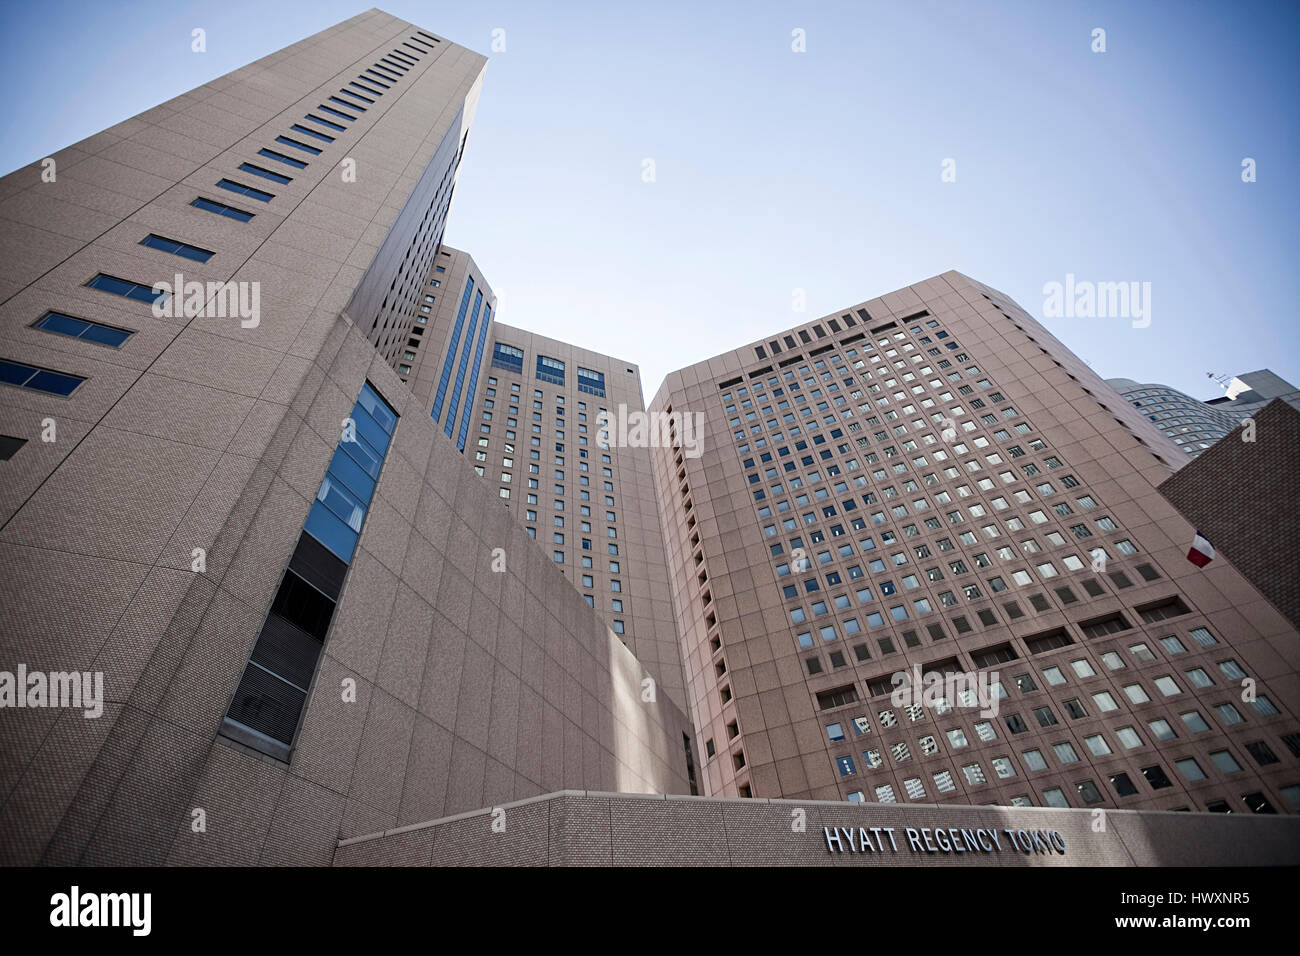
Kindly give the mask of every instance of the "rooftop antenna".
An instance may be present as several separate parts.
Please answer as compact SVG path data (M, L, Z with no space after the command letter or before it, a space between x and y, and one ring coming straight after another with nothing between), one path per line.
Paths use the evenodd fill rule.
M1216 382L1225 393L1229 401L1235 400L1242 393L1250 390L1250 386L1237 377L1224 375L1216 375L1211 372L1207 372L1207 376Z

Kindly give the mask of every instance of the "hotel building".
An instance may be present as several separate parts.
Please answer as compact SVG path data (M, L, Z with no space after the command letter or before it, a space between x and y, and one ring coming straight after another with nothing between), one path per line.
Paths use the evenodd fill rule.
M1181 448L1124 401L1043 326L999 292L951 271L674 372L651 403L651 411L702 416L705 454L693 460L668 447L653 452L692 715L699 735L702 789L712 795L798 799L1263 812L1300 811L1300 633L1227 559L1199 569L1184 558L1194 529L1156 489L1188 460ZM892 676L916 668L923 674L984 676L995 707L978 706L972 689L930 701L894 698Z
M650 410L703 417L703 458L689 457L680 427L667 447L600 439L598 420L644 409L637 365L496 322L498 302L477 263L441 240L486 67L483 56L373 9L0 178L0 863L14 865L841 861L845 840L819 830L903 819L930 833L937 803L1000 804L952 809L972 832L1044 832L1053 849L1002 849L990 862L1166 863L1204 832L1204 862L1285 862L1294 824L1244 814L1298 809L1296 630L1224 559L1200 571L1182 559L1191 528L1156 491L1183 454L1013 303L953 272L671 374ZM914 664L929 673L996 672L998 714L979 718L963 698L905 707L889 704L889 676ZM1096 837L1083 808L1238 810L1232 823L1130 813ZM783 799L802 802L810 833L794 829Z

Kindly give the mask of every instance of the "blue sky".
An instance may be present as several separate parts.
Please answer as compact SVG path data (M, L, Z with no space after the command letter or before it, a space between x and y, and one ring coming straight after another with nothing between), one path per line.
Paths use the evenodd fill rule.
M951 268L1000 289L1042 319L1045 283L1066 280L1151 282L1151 324L1140 329L1124 318L1046 318L1048 327L1102 375L1163 382L1205 399L1219 393L1204 373L1238 373L1266 367L1299 384L1297 102L1300 67L1292 49L1300 6L1275 2L1138 2L1071 4L1023 2L801 3L424 3L393 0L382 8L491 57L445 239L473 254L500 295L500 320L640 363L648 399L668 371ZM9 93L2 121L0 173L12 170L362 10L348 2L54 2L0 12L0 67ZM207 30L208 53L190 52L190 29ZM1258 182L1241 182L1242 158L1257 160ZM1091 32L1106 29L1107 53L1091 52ZM941 162L955 159L956 182L941 182ZM806 31L806 52L791 51L794 29ZM504 29L505 52L492 53L492 30ZM793 311L794 289L805 290L807 312ZM646 158L655 163L655 182L642 181Z

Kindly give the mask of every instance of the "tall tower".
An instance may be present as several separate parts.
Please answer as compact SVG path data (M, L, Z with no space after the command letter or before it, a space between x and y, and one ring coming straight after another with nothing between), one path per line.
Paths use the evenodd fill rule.
M536 547L469 465L400 372L439 269L442 231L486 62L481 55L372 9L0 179L0 432L0 687L9 707L20 680L24 705L0 718L0 853L5 863L330 863L339 840L561 789L685 792L687 786L682 714L665 697L641 698L648 672Z
M684 685L648 449L645 445L601 442L600 416L636 415L645 411L639 371L634 363L497 322L497 299L482 271L470 254L443 246L429 275L413 328L397 362L397 370L437 424L523 528L645 667L676 705L685 708Z
M699 737L705 793L764 797L1171 809L1294 810L1300 795L1297 632L1226 560L1199 569L1184 557L1194 531L1155 490L1187 456L1034 319L1000 293L953 271L671 373L651 404L652 412L702 415L705 452L693 460L672 447L655 449L655 473L692 714ZM894 674L949 677L932 697L895 696Z

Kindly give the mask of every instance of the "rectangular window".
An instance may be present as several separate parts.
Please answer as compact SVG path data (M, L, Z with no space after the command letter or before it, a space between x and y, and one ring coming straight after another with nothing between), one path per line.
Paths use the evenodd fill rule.
M561 385L565 384L565 366L562 361L539 354L537 361L536 372L537 378L555 384Z
M305 135L327 142L334 142L334 137L316 131L298 124L293 124L290 129L301 134Z
M300 142L291 138L282 135L276 137L276 142L299 150L314 155L319 155L323 150Z
M268 202L274 198L274 194L266 192L223 178L217 183L217 187L264 202Z
M363 388L327 471L294 552L220 728L220 734L281 761L288 763L344 580L398 417L368 382Z
M254 214L202 197L197 197L189 204L194 207L243 222L248 222L253 218Z
M292 182L292 177L281 174L247 162L243 162L238 167L240 170L272 181L281 184L287 184Z
M318 109L325 111L333 115L338 116L350 122L355 121L356 117L350 114L345 113L333 107L323 104L318 104Z
M100 343L116 348L121 346L133 333L128 331L55 312L49 312L33 326L48 332Z
M295 168L301 169L307 167L307 162L300 160L266 148L260 148L257 154Z
M330 101L340 104L354 110L361 112L367 111L366 108L350 100L346 100L334 95L329 96ZM374 101L366 97L348 91L340 90L340 92L353 97L373 104Z
M315 114L306 114L305 118L311 121L331 129L338 131L346 131L345 127L341 125L314 115Z
M152 233L144 238L139 244L203 263L207 262L213 256L214 252L181 242L156 235Z
M155 292L149 287L127 280L100 273L85 284L89 287L153 305L157 302L164 301L167 293Z
M601 397L605 397L605 380L604 373L579 367L577 367L577 381L579 390L591 394Z
M35 391L64 396L70 395L85 379L81 377L0 358L0 384L6 384Z

